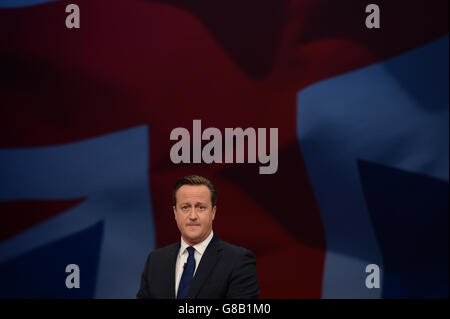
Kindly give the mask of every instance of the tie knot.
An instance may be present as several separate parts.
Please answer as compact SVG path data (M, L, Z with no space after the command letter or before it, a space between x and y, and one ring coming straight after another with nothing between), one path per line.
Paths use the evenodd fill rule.
M189 256L193 255L195 251L194 247L190 246L188 247L187 248L189 255Z

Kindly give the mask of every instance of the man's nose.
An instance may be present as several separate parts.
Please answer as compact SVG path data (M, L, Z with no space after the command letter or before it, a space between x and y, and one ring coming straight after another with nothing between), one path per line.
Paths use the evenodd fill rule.
M194 220L196 220L198 217L196 212L195 209L191 209L189 213L189 219Z

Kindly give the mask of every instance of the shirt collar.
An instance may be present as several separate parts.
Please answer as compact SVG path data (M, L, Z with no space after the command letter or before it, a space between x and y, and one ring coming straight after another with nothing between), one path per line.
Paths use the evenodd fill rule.
M213 235L213 231L211 229L211 231L207 238L203 241L193 246L193 247L200 255L204 255L203 254L211 240L212 240ZM180 257L183 253L187 252L186 248L190 246L185 242L183 238L181 238L181 244L179 252Z

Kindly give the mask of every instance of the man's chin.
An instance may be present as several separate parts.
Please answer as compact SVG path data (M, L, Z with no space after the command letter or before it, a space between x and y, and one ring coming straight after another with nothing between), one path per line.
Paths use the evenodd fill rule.
M201 241L201 234L197 232L193 232L187 231L185 234L186 239L190 242L193 243L197 243Z

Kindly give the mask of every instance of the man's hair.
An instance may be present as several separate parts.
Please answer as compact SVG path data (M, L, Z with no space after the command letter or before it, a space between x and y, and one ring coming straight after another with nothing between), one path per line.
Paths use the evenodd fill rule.
M173 203L175 207L176 205L176 194L179 188L184 185L203 185L207 186L210 191L211 195L211 199L212 207L216 205L218 197L218 194L216 188L213 183L209 180L201 176L197 175L189 175L191 176L186 176L178 180L175 185L173 192Z

